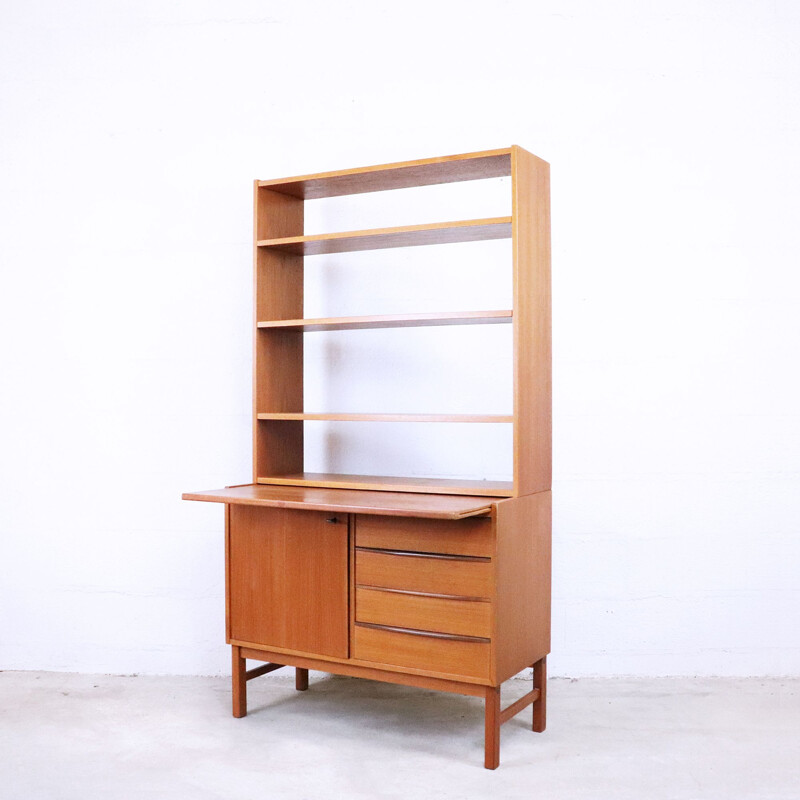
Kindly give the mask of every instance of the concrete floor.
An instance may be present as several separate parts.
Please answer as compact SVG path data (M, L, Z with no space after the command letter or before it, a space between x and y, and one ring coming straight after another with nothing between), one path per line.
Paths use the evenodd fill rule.
M538 735L529 730L530 708L502 728L501 766L495 773L483 769L482 702L475 699L353 679L313 674L309 692L295 693L292 674L287 669L249 683L250 715L238 721L231 717L228 679L176 677L121 677L29 672L0 672L0 798L57 800L210 798L320 800L324 798L514 798L614 800L800 798L800 679L613 679L551 680L547 732ZM503 686L503 705L528 691L528 682L516 679Z

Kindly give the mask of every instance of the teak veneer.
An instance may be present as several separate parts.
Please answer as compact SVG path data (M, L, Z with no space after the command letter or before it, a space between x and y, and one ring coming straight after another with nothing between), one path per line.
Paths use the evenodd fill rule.
M450 494L481 495L489 497L514 496L513 483L509 481L495 481L421 478L385 476L352 475L336 473L311 473L303 472L255 478L257 482L265 484L365 490L438 494Z
M294 420L317 421L368 421L399 422L432 422L509 423L513 422L513 415L467 414L389 414L323 413L272 412L257 414L259 420Z
M444 326L448 325L495 324L511 323L513 311L509 310L492 311L452 312L332 318L263 321L257 323L257 328L287 330L308 332L319 331L337 331L367 329Z
M551 374L549 165L518 146L505 149L254 182L254 299L253 476L250 484L182 495L185 499L221 503L225 506L226 640L232 649L232 700L234 717L247 715L247 682L284 666L295 668L297 691L307 690L309 669L483 698L485 706L485 768L499 766L500 725L531 705L533 731L546 729L546 658L550 650L551 498ZM306 411L303 401L303 343L306 332L506 323L513 326L513 412L509 414L318 413ZM493 239L512 238L512 309L306 319L303 306L304 259L320 254ZM309 473L304 468L304 425L320 421L357 422L501 423L513 426L513 461L510 481ZM304 202L310 199L510 176L512 216L304 236ZM533 668L533 690L502 710L500 684L529 666ZM246 659L262 663L247 670Z
M401 247L422 246L512 238L512 217L436 223L369 230L277 238L256 241L256 247L298 255L317 255Z

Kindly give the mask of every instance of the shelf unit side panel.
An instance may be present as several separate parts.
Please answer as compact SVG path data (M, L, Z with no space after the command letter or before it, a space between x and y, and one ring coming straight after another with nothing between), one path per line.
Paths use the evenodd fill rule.
M254 285L253 432L253 481L260 476L303 470L303 423L296 421L264 422L258 420L258 412L266 410L303 411L303 335L294 332L258 330L258 320L297 318L303 316L304 261L302 256L265 251L257 246L257 241L264 236L302 236L304 231L303 200L262 188L255 181L254 200Z
M254 235L255 241L300 236L304 236L304 203L303 199L271 190L265 187L260 187L257 180L255 186L255 216Z
M304 258L300 256L256 248L255 258L256 270L254 293L254 299L256 319L255 325L258 329L258 322L267 319L276 321L296 319L295 315L299 310L302 314L304 299Z
M552 398L550 194L549 164L516 145L512 150L512 231L514 318L514 483L516 495L526 495L551 489L552 475Z

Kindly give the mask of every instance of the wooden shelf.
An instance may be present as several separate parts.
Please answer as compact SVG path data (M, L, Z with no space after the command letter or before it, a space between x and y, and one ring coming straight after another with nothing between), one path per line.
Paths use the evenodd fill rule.
M509 310L492 311L420 313L416 314L304 319L262 321L257 323L259 329L274 329L306 332L323 331L338 331L370 329L417 327L483 324L502 324L511 322L513 311Z
M298 255L315 255L400 247L419 246L511 238L511 216L503 217L406 226L261 240L257 241L258 247Z
M509 481L489 481L419 478L339 474L333 473L312 473L304 472L256 478L258 484L285 486L303 486L333 489L347 489L373 491L409 492L452 495L464 495L490 497L513 497L513 483Z
M399 162L362 168L327 172L280 179L259 181L258 186L299 198L311 199L463 181L510 176L511 172L511 147L497 150L486 151L413 161Z
M305 486L250 484L222 489L188 493L183 494L183 499L232 504L329 511L343 513L363 513L404 517L418 517L448 519L460 519L488 514L491 510L492 497L417 493L320 488Z
M361 422L425 422L448 423L513 423L514 419L512 415L470 414L389 414L384 413L374 414L346 413L317 413L280 412L276 413L258 413L256 417L260 420L289 421L338 421Z

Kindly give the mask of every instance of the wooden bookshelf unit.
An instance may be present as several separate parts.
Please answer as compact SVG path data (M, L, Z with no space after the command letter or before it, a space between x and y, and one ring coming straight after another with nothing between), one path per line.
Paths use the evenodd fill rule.
M546 657L550 649L551 498L551 353L549 164L518 147L274 180L255 181L253 483L184 495L184 499L225 504L226 588L226 639L233 649L233 716L247 714L246 681L285 665L296 668L296 689L307 689L309 669L481 697L485 702L485 767L498 767L500 725L532 704L534 732L545 729ZM512 324L513 410L511 414L318 413L303 406L303 347L305 335L318 331ZM491 240L512 239L512 309L314 318L304 318L304 258L322 254ZM504 424L512 426L513 456L510 481L306 472L304 461L304 424L315 421ZM510 176L511 216L310 235L304 235L304 200ZM535 671L532 691L503 710L500 704L500 684L530 666ZM248 671L246 658L265 663Z

